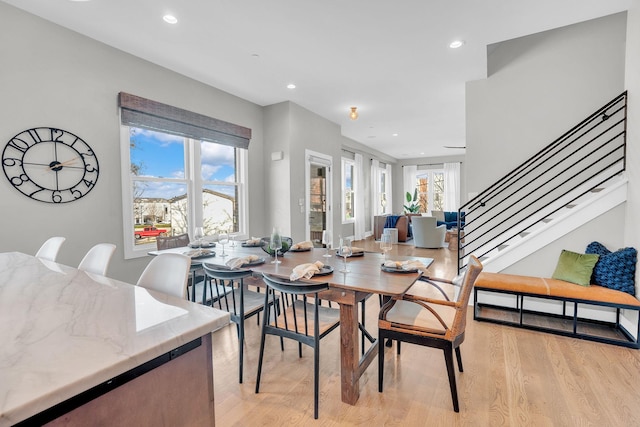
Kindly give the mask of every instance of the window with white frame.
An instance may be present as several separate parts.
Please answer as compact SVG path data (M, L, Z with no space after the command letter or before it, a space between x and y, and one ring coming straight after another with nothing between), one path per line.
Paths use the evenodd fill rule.
M371 173L372 200L373 206L372 204L373 215L383 215L392 212L391 193L390 195L391 187L387 167L374 160L372 163Z
M246 198L243 184L246 180L246 165L247 150L226 141L216 142L211 135L203 135L210 140L198 138L197 132L193 135L186 135L174 121L167 126L167 131L146 128L144 120L132 120L123 102L121 93L122 121L121 143L122 151L123 213L125 252L127 258L146 255L147 251L156 248L155 238L159 235L174 235L186 233L193 237L194 227L203 226L206 235L213 235L223 231L231 233L245 230L246 220ZM157 110L165 105L142 99ZM180 110L182 121L188 121L191 113ZM131 122L143 124L134 127ZM134 108L141 107L138 100ZM172 124L179 129L171 128Z
M430 212L433 210L443 210L444 202L444 171L441 169L434 169L430 170L418 170L417 177L418 201L420 205L420 212Z
M355 218L355 164L354 160L346 158L342 158L342 192L343 196L342 211L342 223L349 223L354 222Z

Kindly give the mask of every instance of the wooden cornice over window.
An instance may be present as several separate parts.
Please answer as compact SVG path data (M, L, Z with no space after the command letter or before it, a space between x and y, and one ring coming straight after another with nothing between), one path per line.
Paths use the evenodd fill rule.
M126 93L119 92L119 105L121 109L121 121L123 125L148 129L205 141L241 148L248 149L251 133L251 129L158 102Z

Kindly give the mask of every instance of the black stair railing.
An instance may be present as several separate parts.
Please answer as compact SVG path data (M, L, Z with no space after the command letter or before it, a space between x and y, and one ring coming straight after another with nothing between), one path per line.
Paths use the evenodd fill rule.
M589 192L596 191L599 186L619 175L626 167L626 139L627 95L625 91L500 179L488 188L460 207L458 214L459 222L464 211L464 236L458 239L458 270L462 269L468 256L473 254L482 259L501 249L534 230L539 224L550 220L551 216L568 207Z

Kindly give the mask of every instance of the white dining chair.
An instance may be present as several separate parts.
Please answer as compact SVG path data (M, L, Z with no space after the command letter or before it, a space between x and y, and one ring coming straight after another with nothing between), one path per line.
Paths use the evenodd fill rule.
M190 270L191 258L183 254L171 253L164 253L153 258L142 273L138 280L136 285L149 289L154 290L178 297L186 298L187 294L187 283Z
M86 254L79 264L78 269L84 271L103 276L105 276L113 254L116 248L115 244L105 243L101 243L92 247Z
M55 262L59 251L61 246L67 238L57 236L50 238L44 242L35 255L35 257L46 260L50 261Z

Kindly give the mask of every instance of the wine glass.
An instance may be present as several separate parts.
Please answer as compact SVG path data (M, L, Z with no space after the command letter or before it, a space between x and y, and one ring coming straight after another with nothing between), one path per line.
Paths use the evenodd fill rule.
M197 248L201 248L202 246L202 240L204 236L204 234L203 227L195 227L194 232L194 238L196 242Z
M333 255L330 255L329 251L331 247L332 243L332 234L330 230L323 230L322 235L322 244L324 244L326 249L325 253L322 257L330 257Z
M270 242L269 245L270 249L274 251L275 255L275 260L270 263L278 264L282 262L278 260L278 252L282 247L282 242L280 234L275 231L274 231L271 236Z
M237 233L229 233L229 235L231 242L230 247L235 248L236 246Z
M228 233L223 231L224 232L220 232L218 237L218 241L222 246L222 252L221 257L224 257L228 256L225 252L225 246L229 241L229 237Z
M346 273L350 272L347 265L347 257L351 256L352 254L351 242L347 239L340 238L338 253L338 255L344 258L344 268L339 272Z
M391 235L387 233L381 235L380 247L384 254L384 257L386 261L387 259L387 255L389 251L393 249Z

